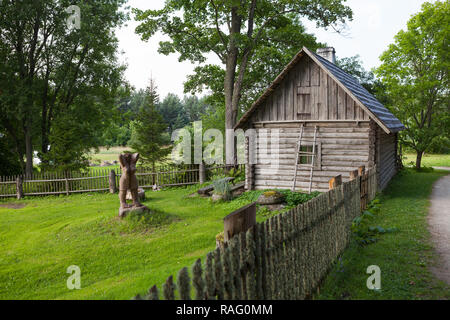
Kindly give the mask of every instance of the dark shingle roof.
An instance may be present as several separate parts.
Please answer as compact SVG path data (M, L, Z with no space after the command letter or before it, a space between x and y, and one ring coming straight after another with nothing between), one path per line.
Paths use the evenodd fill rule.
M356 98L365 106L392 132L397 132L405 129L404 125L384 106L371 94L361 85L357 79L351 76L334 64L313 52L311 52L320 62L328 70L347 88L351 91Z
M305 48L303 48L286 67L266 91L243 116L238 123L235 128L239 128L250 119L250 117L255 111L278 86L293 67L299 62L302 57L306 54L315 60L328 72L334 77L366 108L370 116L376 118L375 120L382 124L386 129L392 133L398 132L405 129L404 125L385 107L371 94L361 85L357 79L351 76L335 65L327 60Z

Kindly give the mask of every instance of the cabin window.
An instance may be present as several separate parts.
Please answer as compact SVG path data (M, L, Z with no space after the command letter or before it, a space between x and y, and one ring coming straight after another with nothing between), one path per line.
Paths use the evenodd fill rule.
M313 156L312 157L313 147L312 145L307 145L309 146L302 146L300 151L303 153L310 153L308 154L300 154L298 164L301 165L311 165ZM320 170L321 168L321 147L320 143L315 146L315 153L314 166L316 170Z

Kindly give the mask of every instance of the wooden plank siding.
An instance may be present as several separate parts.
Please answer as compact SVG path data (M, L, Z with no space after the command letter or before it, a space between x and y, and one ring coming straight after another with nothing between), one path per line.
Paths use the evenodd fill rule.
M382 190L387 187L388 183L397 172L396 160L397 154L397 147L396 149L397 142L396 135L392 134L388 135L379 127L377 127L377 152L378 174L379 188Z
M313 141L314 125L319 127L317 142L319 149L313 180L313 190L327 191L329 179L341 174L346 182L350 179L349 173L363 165L368 167L370 151L369 140L369 123L363 122L359 123L307 123L304 132L304 140ZM259 190L270 189L286 189L292 187L296 154L296 147L300 132L300 125L294 123L282 125L268 123L264 125L255 125L258 137L257 156L258 161L254 167L255 189ZM309 184L309 169L299 167L297 182L298 190L306 190ZM270 132L274 129L279 129L280 148L273 156ZM270 161L278 158L279 164L278 170L272 167ZM303 145L313 145L309 141Z
M290 189L293 184L296 155L301 123L306 126L304 139L313 140L314 126L319 127L319 133L317 146L319 150L316 167L313 177L313 190L327 191L329 187L328 183L331 178L340 175L347 181L350 172L364 166L368 169L377 165L379 186L383 190L396 172L396 145L395 134L387 135L383 130L331 76L307 55L293 67L276 88L272 90L256 112L250 115L247 127L256 129L258 134L257 164L252 167L251 186L258 190L265 189ZM276 155L271 156L270 137L261 136L261 130L280 129L280 149ZM299 190L306 190L309 185L310 168L300 168L298 175L297 184ZM275 172L268 162L274 157L279 159L279 168Z
M309 57L305 57L298 65L291 70L289 74L260 107L258 112L255 112L251 117L249 123L268 121L311 120L353 120L368 121L369 117L345 91L314 62Z

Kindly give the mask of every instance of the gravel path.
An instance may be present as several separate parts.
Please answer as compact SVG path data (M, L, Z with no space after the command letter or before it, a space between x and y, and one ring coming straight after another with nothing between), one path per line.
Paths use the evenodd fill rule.
M428 218L430 230L435 247L436 252L439 254L439 261L437 265L431 268L431 271L440 279L450 285L450 175L447 175L439 180L435 183L431 197L431 204L429 218Z

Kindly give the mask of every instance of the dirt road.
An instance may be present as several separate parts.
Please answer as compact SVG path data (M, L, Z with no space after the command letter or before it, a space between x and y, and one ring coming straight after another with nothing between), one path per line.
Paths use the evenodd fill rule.
M447 175L439 180L435 183L431 197L431 204L429 218L428 217L430 231L432 235L432 239L439 257L439 261L431 270L438 278L450 285L450 175Z

